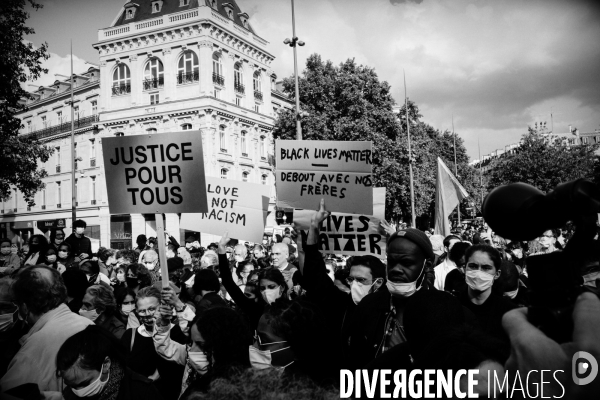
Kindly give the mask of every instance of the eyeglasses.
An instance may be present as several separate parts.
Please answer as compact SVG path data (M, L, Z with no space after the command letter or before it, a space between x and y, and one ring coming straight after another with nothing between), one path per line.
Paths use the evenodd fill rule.
M371 280L364 278L359 277L355 277L349 276L350 277L346 278L346 282L350 285L355 281L356 281L361 284L370 284L366 282L371 282Z
M137 311L137 314L141 316L151 315L155 314L155 313L157 309L152 307L144 310L141 310Z

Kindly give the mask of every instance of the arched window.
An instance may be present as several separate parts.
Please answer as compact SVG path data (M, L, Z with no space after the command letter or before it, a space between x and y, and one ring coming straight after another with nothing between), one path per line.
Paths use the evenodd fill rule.
M178 64L178 71L177 80L178 84L184 84L196 82L199 80L199 67L198 58L196 54L192 51L186 51L180 58Z
M249 176L248 172L243 172L242 175L242 181L244 182L248 182L248 176Z
M221 58L218 53L213 53L212 59L213 61L213 83L222 86L224 85L223 67L222 65Z
M120 63L115 69L113 75L113 81L112 94L115 95L129 94L131 91L131 76L129 68L126 64Z
M241 151L243 156L247 156L247 133L246 131L242 131L241 134Z
M222 168L221 171L221 179L227 179L228 177L228 170L224 168Z
M260 139L260 153L261 159L266 159L266 153L265 140L265 136L261 136Z
M241 65L239 62L234 65L234 88L235 92L240 94L244 94L245 89L243 84L243 80L242 69Z
M191 130L192 128L192 124L188 123L186 123L181 125L182 130Z
M253 80L254 97L258 100L259 100L263 101L261 76L259 71L258 71L254 73Z
M157 58L153 58L147 62L144 71L144 82L143 84L144 90L156 89L164 86L164 70L162 62Z
M267 183L268 178L267 175L262 175L261 179L261 183L264 185L268 184Z
M227 142L226 137L225 126L220 124L219 129L220 148L222 152L227 152Z
M272 91L276 91L276 80L277 79L273 78L271 80L271 89Z

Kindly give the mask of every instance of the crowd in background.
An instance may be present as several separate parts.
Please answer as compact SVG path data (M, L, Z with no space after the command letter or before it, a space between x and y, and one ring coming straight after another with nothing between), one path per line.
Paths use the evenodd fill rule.
M382 226L387 235L387 254L352 256L321 254L318 227L329 214L323 201L312 219L306 242L302 243L292 224L281 235L265 236L262 243L240 242L224 234L220 241L203 248L192 235L181 245L167 233L164 248L159 248L157 239L138 236L134 250L101 249L92 254L90 240L84 235L85 221L76 220L71 236L59 229L52 232L49 243L44 235L33 235L22 253L15 252L9 240L0 238L0 390L17 398L76 398L123 399L276 398L338 398L340 369L440 369L444 370L481 369L478 393L487 397L487 369L503 373L535 367L537 362L551 364L540 351L527 354L514 351L521 344L543 334L527 322L525 307L529 305L527 256L562 251L573 234L574 226L547 231L531 242L514 242L497 236L485 225L461 225L447 238L414 228ZM583 294L576 306L591 309L596 317L575 319L579 330L596 334L600 302L594 293ZM594 290L600 269L598 260L580 271L581 285ZM165 252L170 283L162 285L159 253ZM598 357L598 344L581 344Z

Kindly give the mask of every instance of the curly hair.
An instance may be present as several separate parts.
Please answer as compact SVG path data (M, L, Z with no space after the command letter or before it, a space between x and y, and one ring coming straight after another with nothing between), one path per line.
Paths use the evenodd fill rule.
M112 290L102 285L94 285L87 288L86 293L92 295L93 297L92 303L94 308L109 315L115 313L117 306L116 300Z
M152 285L152 279L149 272L146 267L142 264L136 263L131 263L126 266L126 272L131 270L134 275L141 281L139 287L140 289Z
M253 270L259 269L257 264L256 261L249 259L246 260L240 263L236 269L236 274L239 279L242 280L242 278L241 274L246 266L247 265L251 265L253 268Z
M67 295L67 290L58 271L48 267L39 265L25 268L19 273L15 282L12 288L17 304L26 304L29 311L36 315L40 315L56 308L66 301Z
M500 253L493 247L489 245L483 244L475 245L470 247L466 250L465 257L468 263L469 258L477 251L485 253L489 256L493 263L496 271L500 271L501 267L502 258Z
M123 258L127 260L128 260L130 264L133 263L137 263L139 256L139 255L136 251L128 249L129 250L120 250L117 252L116 259Z
M102 262L106 262L110 257L115 255L116 251L113 249L109 249L104 247L100 247L97 252L98 257Z
M210 360L210 356L214 357L214 363L211 367L213 373L218 374L234 366L243 367L250 367L249 354L248 348L252 343L252 335L250 330L244 319L239 313L228 307L224 307L218 306L202 312L195 322L196 327L204 340L204 347Z

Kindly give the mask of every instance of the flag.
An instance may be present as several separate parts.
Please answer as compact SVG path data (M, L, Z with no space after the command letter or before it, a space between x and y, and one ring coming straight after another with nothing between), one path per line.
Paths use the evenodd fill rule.
M435 224L435 234L446 236L450 235L450 227L448 218L452 212L459 204L461 200L469 196L465 188L461 185L442 160L438 156L438 170L436 184Z

